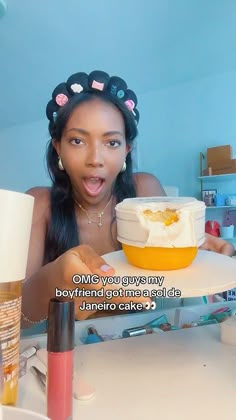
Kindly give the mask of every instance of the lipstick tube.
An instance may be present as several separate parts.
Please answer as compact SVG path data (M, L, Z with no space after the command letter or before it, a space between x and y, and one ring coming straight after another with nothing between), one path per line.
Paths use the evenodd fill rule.
M48 363L47 386L47 416L52 420L72 420L72 407L73 391L72 387L73 377L73 360L74 338L74 300L66 301L55 298L52 298L49 303L48 320L48 332L47 341Z

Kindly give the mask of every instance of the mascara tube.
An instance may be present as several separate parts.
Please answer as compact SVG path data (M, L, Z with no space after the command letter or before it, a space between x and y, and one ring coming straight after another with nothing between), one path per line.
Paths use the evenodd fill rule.
M122 336L124 338L137 336L149 334L152 334L153 332L152 328L151 328L144 326L139 326L141 327L137 327L126 329L123 331Z
M73 391L72 387L73 377L73 360L74 338L74 300L64 301L56 298L52 298L49 303L48 320L47 350L48 354L47 390L47 416L52 420L72 420L72 405Z

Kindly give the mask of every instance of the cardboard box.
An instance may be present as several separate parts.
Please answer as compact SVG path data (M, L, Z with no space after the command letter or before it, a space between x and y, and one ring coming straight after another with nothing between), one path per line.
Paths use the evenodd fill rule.
M232 165L235 159L223 159L221 160L217 160L219 161L212 162L211 167L213 169L225 169Z
M207 149L207 166L212 167L212 163L219 161L232 159L232 147L229 145L225 145L227 146L221 146L210 148Z
M212 167L211 165L212 171L212 175L226 174L231 173L236 173L236 159L228 159L217 162L213 162Z
M208 167L202 171L202 176L208 176L212 175L212 168L210 167Z

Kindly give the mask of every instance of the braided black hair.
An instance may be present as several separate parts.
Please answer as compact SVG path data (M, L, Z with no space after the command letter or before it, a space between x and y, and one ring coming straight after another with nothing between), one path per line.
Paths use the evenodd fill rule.
M76 219L70 179L65 171L61 171L58 167L58 158L57 153L52 143L52 138L56 141L60 142L64 128L73 110L82 103L90 101L97 97L106 102L114 104L120 111L124 119L125 126L126 144L132 146L133 142L137 135L137 124L139 120L139 114L136 107L137 103L137 98L134 92L128 89L124 80L116 76L110 77L107 73L100 71L94 71L88 75L85 73L77 73L70 76L66 83L61 83L55 88L52 94L52 98L48 104L46 110L46 114L49 120L49 131L51 138L47 147L47 166L52 182L52 186L50 194L51 202L51 219L48 226L45 245L45 263L52 261L70 248L79 244L79 234ZM126 160L126 170L118 174L114 187L113 193L118 203L124 199L137 196L132 174L132 160L131 153L128 153Z

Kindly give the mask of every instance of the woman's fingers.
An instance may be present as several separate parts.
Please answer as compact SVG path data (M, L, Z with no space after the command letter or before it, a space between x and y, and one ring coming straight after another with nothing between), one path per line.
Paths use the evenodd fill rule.
M85 319L97 312L99 317L99 312L110 311L111 315L113 311L141 311L147 309L146 305L151 303L151 298L142 296L142 291L132 285L128 286L122 287L122 281L117 284L111 282L107 283L106 278L114 276L115 271L114 268L106 264L105 260L96 253L90 246L84 245L79 245L66 252L64 256L62 267L66 281L70 290L74 289L73 296L75 300L76 310L76 319Z
M96 273L100 278L99 283L93 282L90 283L90 288L95 290L102 289L103 291L103 298L108 302L110 301L117 304L131 301L135 303L150 302L150 299L142 296L141 290L136 289L136 294L133 286L123 288L121 283L116 284L106 282L106 277L112 277L115 272L114 268L106 264L103 258L98 255L90 246L84 245L79 246L72 249L74 257L81 260L80 272L82 269L82 263L85 271L85 266L89 268L89 273ZM105 278L103 283L102 278ZM82 272L77 274L83 274Z
M114 268L107 264L104 259L95 252L90 246L86 245L80 245L70 250L72 251L69 251L74 255L78 257L89 269L91 273L95 273L99 275L105 275L110 276L114 275L115 271Z

